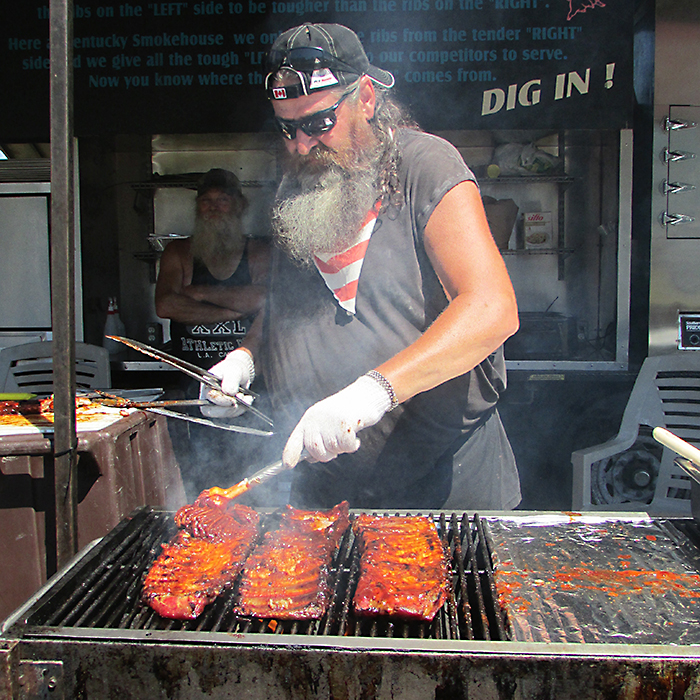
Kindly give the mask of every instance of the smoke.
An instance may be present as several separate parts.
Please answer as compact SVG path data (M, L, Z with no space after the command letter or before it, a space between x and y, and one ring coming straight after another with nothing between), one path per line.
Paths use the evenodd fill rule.
M250 476L267 464L279 458L283 447L283 435L263 436L220 429L177 419L168 419L168 429L176 460L180 469L187 502L192 503L203 490L216 486L227 488ZM280 475L267 484L253 489L247 494L237 499L237 502L259 507L277 507L289 502L289 476ZM251 413L247 412L229 421L234 425L259 429L268 427L260 419ZM262 386L254 384L253 388L258 395L256 406L267 415L272 415L269 398ZM198 408L185 409L177 409L201 418ZM182 505L168 503L169 508L176 509ZM172 501L180 489L173 488ZM187 395L195 395L190 390Z

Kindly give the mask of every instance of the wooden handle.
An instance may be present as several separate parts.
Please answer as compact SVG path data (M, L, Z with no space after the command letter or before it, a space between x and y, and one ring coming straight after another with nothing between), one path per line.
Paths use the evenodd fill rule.
M660 443L699 466L700 466L700 451L690 444L664 428L657 427L652 430L653 437Z

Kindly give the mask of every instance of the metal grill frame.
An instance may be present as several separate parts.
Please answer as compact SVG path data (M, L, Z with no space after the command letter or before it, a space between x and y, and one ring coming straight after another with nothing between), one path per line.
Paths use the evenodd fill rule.
M533 643L494 640L417 638L251 632L205 632L194 630L122 629L29 625L44 596L60 595L60 588L78 568L98 559L103 540L91 544L4 624L0 642L0 696L19 699L49 696L57 700L79 697L111 697L117 687L122 697L176 698L180 700L203 700L219 693L241 694L254 700L272 697L333 699L398 698L414 700L474 697L504 700L530 700L555 697L559 700L608 700L700 697L700 646ZM511 513L481 513L481 520L518 517ZM433 517L448 523L455 514L439 513ZM120 536L124 523L106 537ZM630 514L608 514L626 519Z

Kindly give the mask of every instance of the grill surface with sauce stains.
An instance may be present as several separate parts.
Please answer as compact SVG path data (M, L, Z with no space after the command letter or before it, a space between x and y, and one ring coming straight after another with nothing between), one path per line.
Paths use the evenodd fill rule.
M335 700L486 698L496 700L642 700L700 698L700 645L693 641L700 630L700 606L694 606L693 590L671 591L674 596L618 595L608 587L572 586L571 572L561 571L565 558L585 575L614 562L607 544L607 532L616 546L631 548L630 565L668 570L690 581L700 570L700 533L694 520L655 521L641 514L556 514L494 513L475 515L448 513L430 514L450 556L453 592L431 624L355 617L351 602L360 569L357 546L351 529L343 537L331 570L332 599L328 613L318 621L276 621L239 617L233 611L237 585L226 591L195 621L163 620L141 600L142 576L176 529L170 512L141 508L101 540L92 544L4 623L0 643L0 696L18 700L50 696L54 700L113 697L185 700L244 696L251 700L275 698ZM677 630L679 643L650 633L655 614L662 634ZM276 527L276 513L262 513L263 529ZM585 563L576 547L593 548Z

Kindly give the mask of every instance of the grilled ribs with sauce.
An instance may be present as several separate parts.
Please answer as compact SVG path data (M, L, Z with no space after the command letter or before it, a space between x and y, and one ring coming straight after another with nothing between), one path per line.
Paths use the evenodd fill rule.
M382 517L362 514L355 519L352 527L360 547L360 576L353 601L355 614L362 616L374 616L385 615L430 622L447 599L450 589L449 572L445 550L432 520L425 517Z
M254 545L258 531L259 516L252 508L238 504L229 504L228 507L186 505L175 514L175 521L180 529L169 543L162 545L162 551L146 575L143 588L143 600L162 617L174 619L197 619L206 605L214 601L223 590L231 585L240 571L244 561Z
M42 398L37 398L17 401L13 400L8 400L0 401L0 415L39 415L45 413L53 413L53 396Z
M0 416L41 416L54 413L54 394L42 398L36 397L31 399L15 400L6 400L0 401ZM91 400L85 397L77 396L75 400L76 409L91 407L95 405Z
M262 618L291 619L317 619L323 616L329 604L331 591L328 581L333 556L343 535L349 526L349 507L347 502L342 502L329 511L311 511L299 510L289 506L282 516L279 528L266 534L264 540L247 559L240 583L240 597L237 604L237 612L244 615Z

